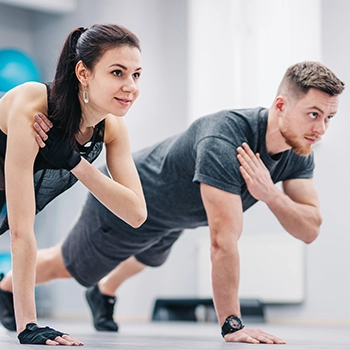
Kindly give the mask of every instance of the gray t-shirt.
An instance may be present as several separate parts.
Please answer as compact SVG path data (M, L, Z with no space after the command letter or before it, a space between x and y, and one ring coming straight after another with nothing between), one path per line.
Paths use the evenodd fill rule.
M309 178L313 176L314 165L313 154L306 157L299 156L290 150L281 153L272 157L267 153L265 140L267 125L268 110L264 108L254 108L256 109L227 110L203 117L197 120L184 132L169 138L157 144L135 153L134 158L141 180L148 208L148 217L145 223L138 229L133 228L115 216L96 200L89 200L89 205L99 206L98 211L102 211L101 220L102 226L144 237L162 235L171 231L178 231L188 228L194 228L200 226L207 226L207 218L200 194L200 182L241 196L244 211L252 206L256 201L250 194L242 177L239 170L240 165L237 159L237 147L241 146L246 141L254 153L259 153L262 160L269 170L274 183L285 180L299 178Z

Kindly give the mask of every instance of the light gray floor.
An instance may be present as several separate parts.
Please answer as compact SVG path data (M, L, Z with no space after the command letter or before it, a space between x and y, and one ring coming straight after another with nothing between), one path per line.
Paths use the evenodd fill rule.
M264 350L274 349L295 350L326 350L350 349L350 327L320 327L292 326L265 324L253 324L253 328L260 328L287 341L287 345L262 345L234 343L225 343L221 337L217 325L209 323L165 322L141 323L129 323L121 324L119 333L96 332L88 321L80 322L66 322L54 320L41 320L39 325L47 325L68 333L85 343L83 350L91 349L154 350L160 349L164 350L187 349L195 350L218 349L253 350L257 349ZM0 350L33 348L33 346L19 345L15 332L8 332L0 325Z

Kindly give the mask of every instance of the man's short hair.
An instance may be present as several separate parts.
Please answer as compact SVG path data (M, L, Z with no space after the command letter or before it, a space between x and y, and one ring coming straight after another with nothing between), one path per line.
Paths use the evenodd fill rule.
M288 68L278 88L277 95L286 94L293 98L299 98L304 95L312 88L319 90L326 93L331 96L336 96L342 93L346 85L328 68L319 62L309 61L304 62L298 63L293 65Z

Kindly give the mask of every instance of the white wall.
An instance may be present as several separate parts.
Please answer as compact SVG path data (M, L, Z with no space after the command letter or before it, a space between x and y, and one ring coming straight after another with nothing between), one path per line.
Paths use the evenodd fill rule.
M51 13L66 13L75 10L77 7L77 0L52 0L48 1L44 0L0 0L0 3L3 4L15 6L19 8L29 9L33 10L46 12Z
M308 302L299 314L309 317L325 319L329 314L339 322L349 323L350 303L348 298L350 290L350 283L347 277L347 269L350 265L350 257L348 248L350 247L350 231L348 222L349 212L348 199L350 195L347 173L349 169L348 163L350 142L347 132L350 126L349 112L350 106L350 71L349 67L350 57L350 49L348 43L348 39L350 31L350 3L345 0L322 0L322 52L323 62L332 68L346 84L346 88L341 98L340 104L337 115L332 122L323 143L319 145L316 153L317 169L315 180L320 197L322 210L324 217L321 234L317 241L309 247L308 265L309 273L309 293Z
M185 128L192 119L219 109L260 105L269 106L274 96L276 87L287 66L298 61L309 59L320 59L337 73L345 82L350 81L348 64L350 54L346 39L350 31L348 14L350 9L347 0L221 0L217 1L201 0L103 0L78 0L78 10L64 15L35 12L0 5L0 46L12 43L34 54L43 72L44 80L51 80L61 44L70 30L81 25L88 26L96 22L114 22L122 24L134 31L141 38L144 66L141 96L127 116L133 150L139 149ZM350 266L348 250L349 242L346 199L349 198L346 167L348 142L345 111L349 102L345 91L338 114L323 142L316 149L317 164L315 182L320 195L324 217L321 235L316 242L307 247L306 264L306 299L302 305L268 307L268 315L271 320L305 322L350 322L349 285L344 267ZM117 318L149 317L155 297L193 296L196 292L196 246L198 239L209 236L206 228L187 232L175 245L169 260L163 267L149 270L126 283L118 293ZM83 203L86 190L79 184L54 202L37 219L38 243L40 247L53 244L64 236ZM54 314L86 317L88 312L83 295L83 289L74 281L52 283ZM282 232L278 222L263 205L258 204L245 214L244 234ZM7 244L8 237L0 237L0 248Z
M31 54L33 54L32 47L32 23L30 15L29 17L27 11L20 9L10 7L0 4L0 14L1 18L0 25L0 48L12 47L16 46L21 48ZM15 27L13 21L14 17L19 21Z
M277 87L287 67L297 62L305 60L321 60L321 9L319 0L311 0L307 1L299 0L189 0L189 23L188 27L189 75L189 118L193 120L205 114L228 108L245 108L251 106L270 106L275 95ZM312 25L309 24L312 17Z

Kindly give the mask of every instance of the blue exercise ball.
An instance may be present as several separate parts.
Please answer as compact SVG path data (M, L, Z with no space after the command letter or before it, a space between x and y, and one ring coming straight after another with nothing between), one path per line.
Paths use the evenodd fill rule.
M29 81L40 81L40 75L38 67L35 63L28 55L21 51L14 49L0 49L0 92L6 92L16 86Z

